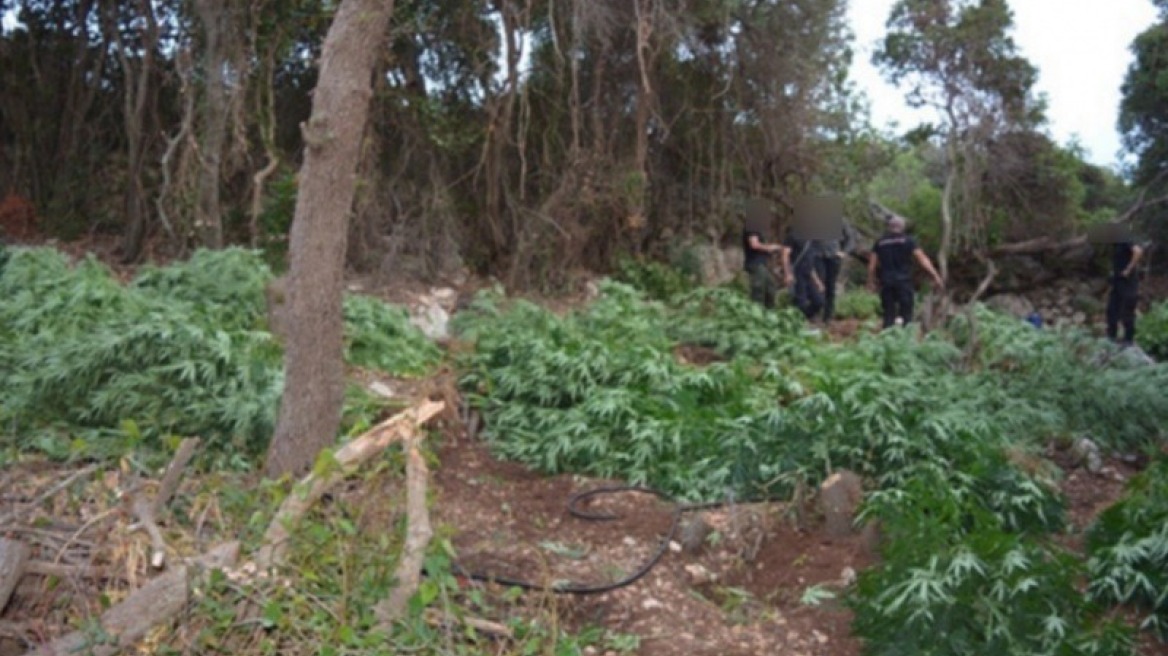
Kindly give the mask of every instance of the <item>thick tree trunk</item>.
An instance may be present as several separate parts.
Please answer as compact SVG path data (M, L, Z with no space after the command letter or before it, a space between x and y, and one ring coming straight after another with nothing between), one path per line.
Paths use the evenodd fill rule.
M224 45L230 7L221 0L198 0L195 5L204 30L204 73L206 77L201 126L199 132L200 162L195 210L195 227L201 244L206 247L219 248L223 246L223 231L221 211L220 184L223 152L227 134L227 123L229 112L227 92L224 82L224 70L228 61Z
M318 451L334 442L341 415L344 387L342 297L348 219L354 195L360 143L369 109L373 71L393 8L393 0L344 0L338 10L324 43L319 80L314 94L312 116L303 127L306 150L300 174L300 186L290 238L290 265L287 303L288 333L284 391L277 427L267 456L266 469L268 476L306 472Z

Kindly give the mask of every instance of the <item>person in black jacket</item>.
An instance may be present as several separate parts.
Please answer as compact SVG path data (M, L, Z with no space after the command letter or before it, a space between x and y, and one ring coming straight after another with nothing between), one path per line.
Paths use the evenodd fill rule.
M1138 300L1138 273L1136 268L1143 256L1143 250L1130 235L1113 244L1111 287L1106 315L1108 339L1118 341L1119 327L1122 323L1124 335L1121 344L1126 345L1133 345L1135 335L1135 317Z
M874 292L877 286L877 273L879 269L879 288L883 312L883 327L887 328L897 324L907 324L912 320L915 291L912 280L912 264L914 260L932 277L938 288L944 287L944 283L928 256L921 250L912 237L905 234L905 221L900 217L893 217L888 222L888 232L875 243L869 258L868 285Z

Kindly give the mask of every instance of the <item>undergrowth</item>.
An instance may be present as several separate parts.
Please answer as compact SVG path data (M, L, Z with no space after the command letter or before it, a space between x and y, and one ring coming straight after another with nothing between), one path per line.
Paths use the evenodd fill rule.
M833 344L809 334L796 313L764 310L732 289L701 289L655 301L628 285L608 282L594 305L563 316L497 294L482 296L455 327L476 349L463 358L463 389L484 417L485 435L496 452L548 473L577 472L647 484L683 500L739 499L788 494L800 483L813 485L840 467L858 471L872 488L867 513L882 520L892 536L883 563L867 575L851 601L857 611L856 628L872 654L1130 654L1131 633L1104 620L1104 603L1083 603L1076 587L1086 570L1083 562L1048 538L1065 526L1065 507L1053 476L1035 453L1050 441L1088 435L1106 448L1134 450L1157 444L1168 412L1168 366L1134 366L1132 361L1111 357L1107 345L1080 333L1043 331L981 308L920 340L912 330L865 334L846 344ZM675 354L684 343L714 348L723 360L695 367Z
M55 249L14 249L0 281L0 423L20 444L57 457L107 457L137 445L158 447L170 435L200 435L212 452L249 456L261 453L272 431L283 384L283 350L267 329L264 289L272 274L257 253L240 249L196 252L190 260L165 267L147 267L126 285L92 257L75 265ZM354 297L345 299L347 356L352 364L400 376L422 374L439 359L438 349L409 324L403 311L368 298Z
M1168 459L1162 458L1129 482L1128 496L1100 514L1088 534L1089 571L1090 575L1089 595L1098 602L1114 605L1129 605L1137 609L1142 617L1141 626L1156 633L1162 641L1168 641Z

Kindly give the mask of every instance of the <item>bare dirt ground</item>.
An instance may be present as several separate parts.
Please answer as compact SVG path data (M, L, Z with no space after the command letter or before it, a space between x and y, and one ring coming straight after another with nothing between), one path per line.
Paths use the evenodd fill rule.
M847 634L851 615L832 598L812 607L800 601L812 585L841 592L845 579L872 562L859 535L832 542L814 528L800 532L786 516L784 503L731 506L695 513L713 529L697 550L686 549L677 534L660 563L642 579L629 586L601 594L562 599L561 610L574 627L601 626L613 631L641 636L640 654L749 655L769 653L839 656L859 654L859 644ZM547 478L514 464L494 459L483 441L447 438L438 454L441 466L435 473L435 519L454 530L453 543L464 565L473 571L540 582L565 581L586 584L606 584L631 574L650 557L671 525L672 506L650 495L628 492L599 498L586 507L588 512L620 515L620 519L602 522L581 520L567 513L567 502L574 493L616 483L564 475Z

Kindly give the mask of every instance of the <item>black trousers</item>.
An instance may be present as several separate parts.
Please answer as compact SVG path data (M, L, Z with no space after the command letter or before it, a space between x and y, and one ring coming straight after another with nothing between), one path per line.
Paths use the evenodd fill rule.
M1119 327L1122 323L1124 331L1124 342L1130 344L1134 342L1135 334L1135 317L1138 300L1138 281L1133 278L1114 277L1106 313L1108 339L1117 340Z
M897 318L901 318L904 324L908 324L913 317L914 301L915 294L911 281L896 281L884 283L881 289L881 299L883 314L883 323L884 329L893 326Z
M825 256L819 258L817 265L818 274L824 286L823 299L823 319L825 323L833 320L835 306L837 285L842 266L841 258Z
M794 274L795 280L793 295L795 304L809 320L815 317L824 306L824 300L823 296L816 287L811 276L815 270L812 262L806 262L797 267Z

